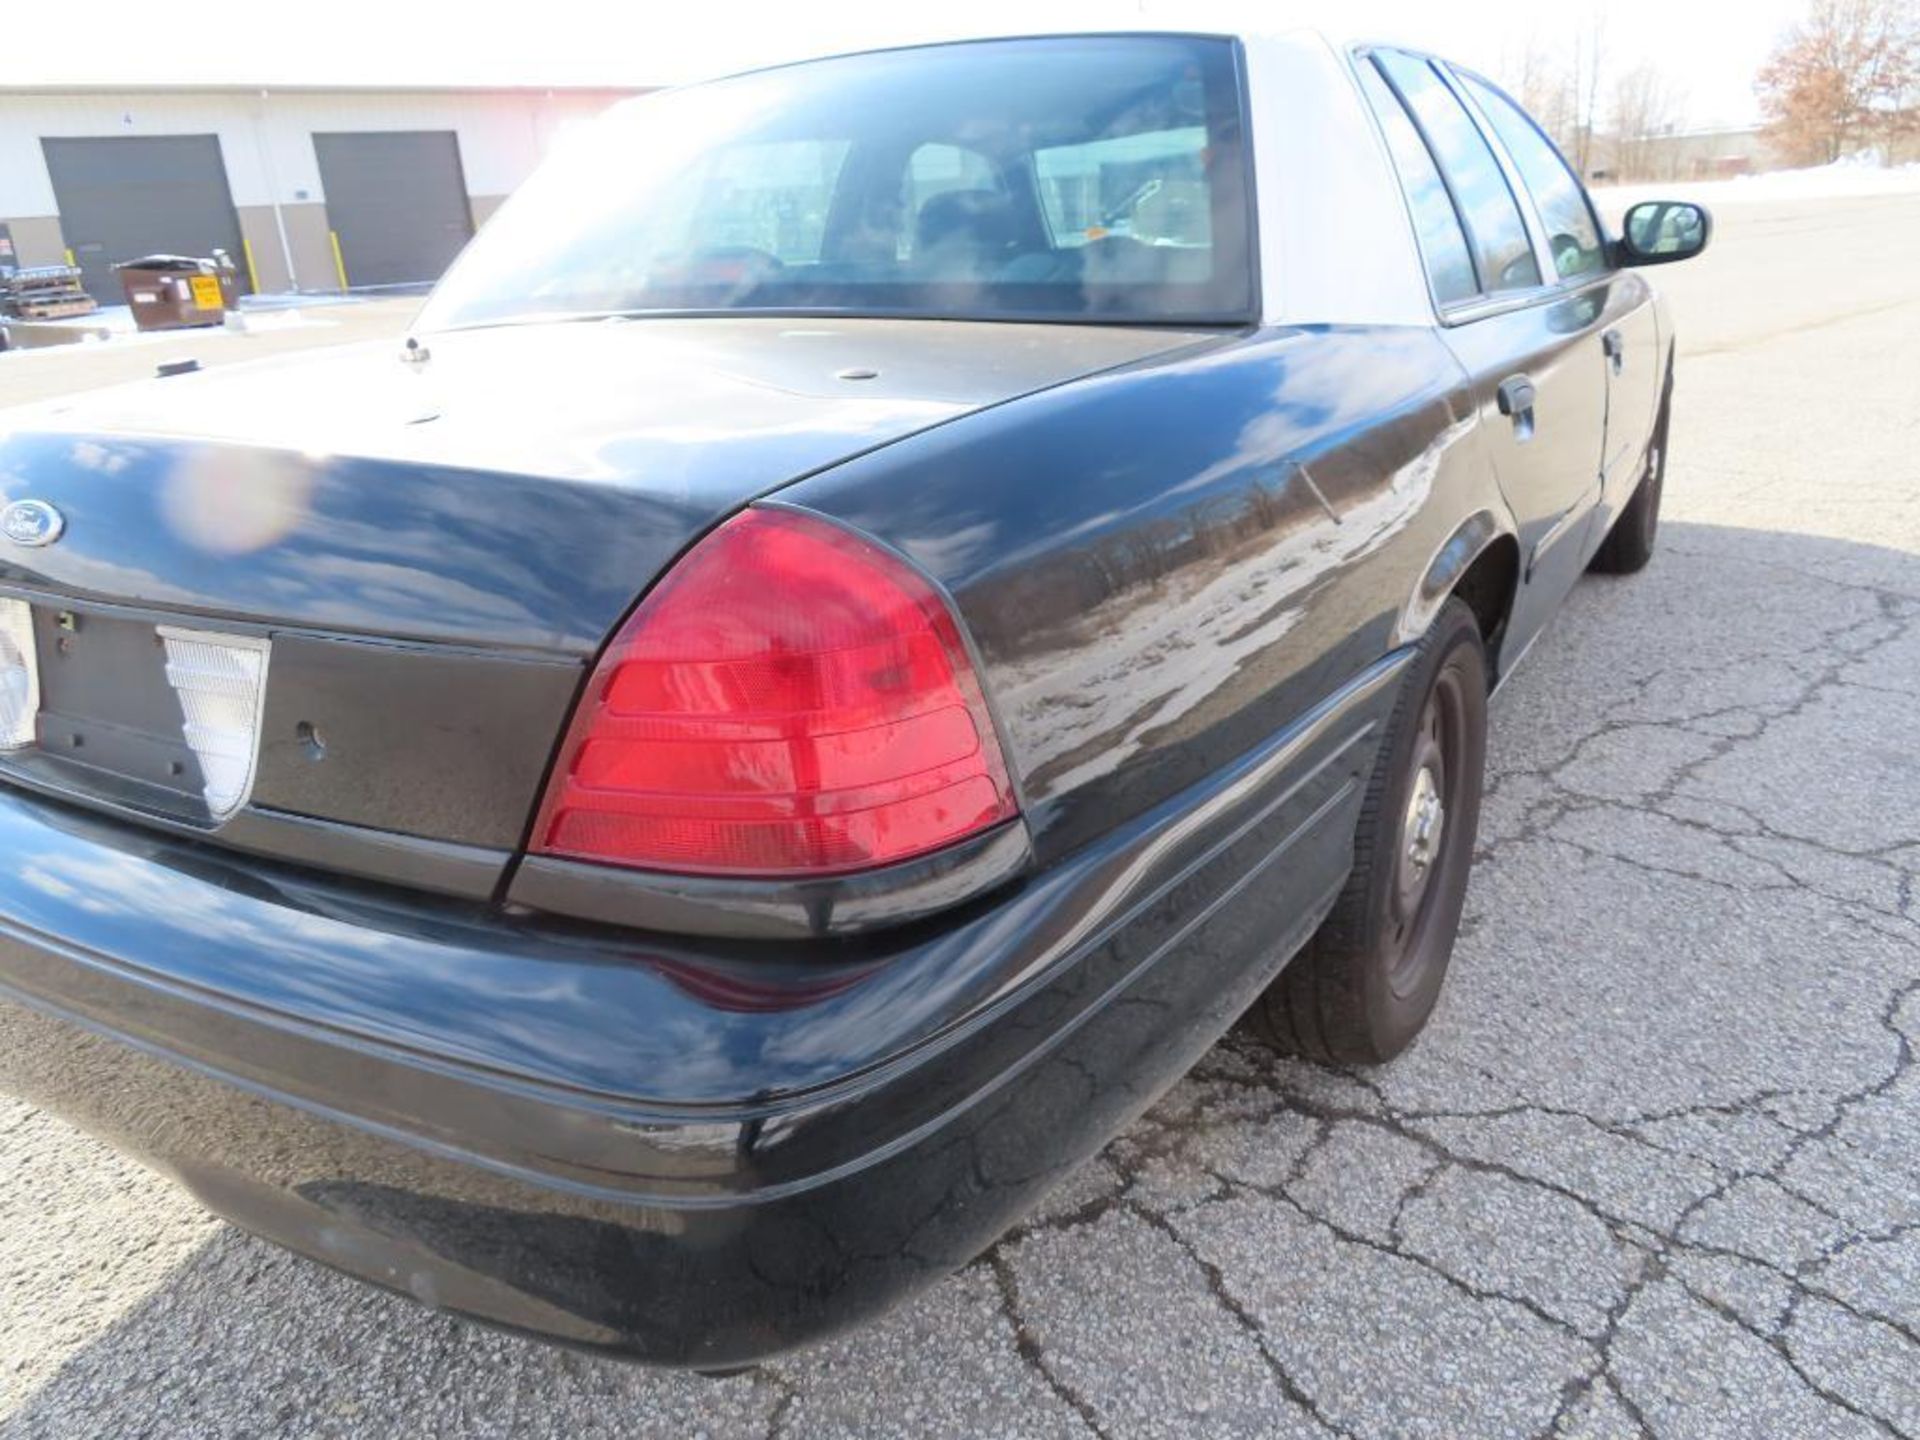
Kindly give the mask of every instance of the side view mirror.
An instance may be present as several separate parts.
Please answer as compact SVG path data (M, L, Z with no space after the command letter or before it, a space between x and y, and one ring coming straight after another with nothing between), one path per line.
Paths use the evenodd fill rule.
M1704 207L1690 202L1670 201L1649 201L1633 205L1626 213L1619 248L1621 262L1627 265L1638 266L1671 263L1695 257L1706 248L1712 233L1712 214Z

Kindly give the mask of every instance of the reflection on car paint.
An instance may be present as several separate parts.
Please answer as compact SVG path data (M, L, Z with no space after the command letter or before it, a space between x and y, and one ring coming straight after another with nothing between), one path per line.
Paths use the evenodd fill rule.
M1469 443L1478 424L1459 365L1430 332L1381 326L1278 331L1154 358L1026 401L1018 418L986 410L857 460L782 493L886 539L924 566L956 595L987 664L1042 857L1063 853L1124 817L1140 814L1259 744L1328 689L1355 675L1391 644L1445 535L1436 516L1481 485ZM1164 425L1158 406L1173 405L1181 423Z

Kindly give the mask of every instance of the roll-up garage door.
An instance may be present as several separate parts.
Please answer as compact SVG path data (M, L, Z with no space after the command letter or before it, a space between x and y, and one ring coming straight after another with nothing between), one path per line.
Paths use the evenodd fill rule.
M351 287L417 284L437 280L474 231L455 132L316 133L313 137L329 223L338 238L343 266Z
M56 197L65 244L74 253L88 291L104 303L123 303L124 296L112 264L158 253L208 257L216 249L224 249L245 274L240 232L217 135L45 138L41 143Z

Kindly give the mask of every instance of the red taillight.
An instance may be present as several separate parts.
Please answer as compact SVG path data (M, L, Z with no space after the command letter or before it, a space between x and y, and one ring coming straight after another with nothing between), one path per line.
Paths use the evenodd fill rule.
M718 529L681 561L634 612L600 663L569 732L533 836L535 852L656 870L700 874L792 876L863 870L925 854L1013 817L1017 808L989 715L957 626L940 595L905 562L827 522L787 511L749 509Z

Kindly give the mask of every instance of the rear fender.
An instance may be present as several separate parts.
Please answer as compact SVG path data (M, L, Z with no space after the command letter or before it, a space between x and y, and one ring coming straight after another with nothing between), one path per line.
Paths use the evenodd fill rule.
M1478 509L1464 519L1433 554L1403 608L1396 635L1402 643L1411 643L1428 630L1440 609L1479 560L1503 537L1514 538L1517 547L1517 530L1510 512L1502 505L1497 509L1490 506ZM1510 586L1500 609L1499 619L1503 622L1512 605L1514 588ZM1490 640L1498 639L1494 632L1487 631ZM1487 618L1482 616L1484 632Z

